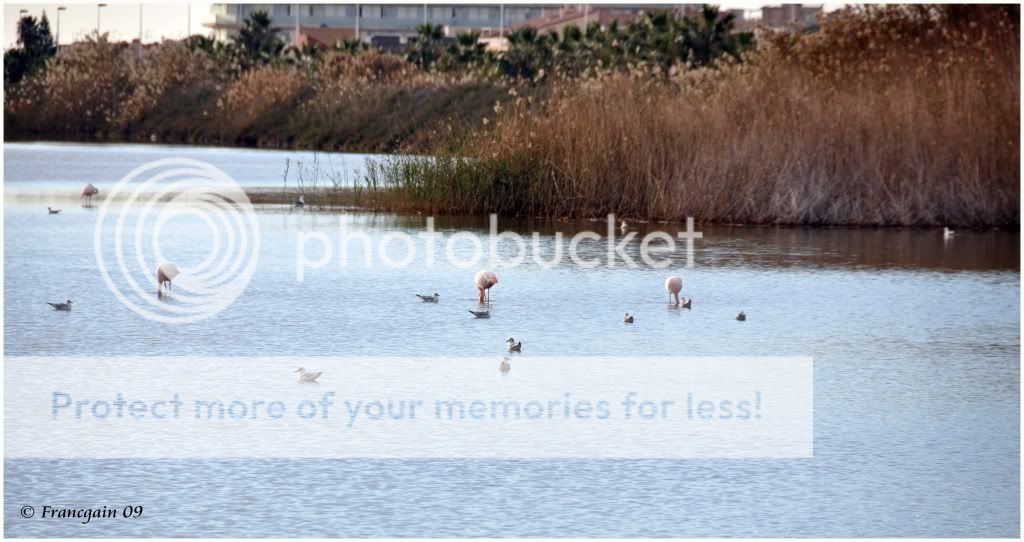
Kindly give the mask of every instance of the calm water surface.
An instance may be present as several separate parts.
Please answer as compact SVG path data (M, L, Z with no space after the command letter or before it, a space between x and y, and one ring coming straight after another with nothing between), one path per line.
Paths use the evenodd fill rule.
M82 180L112 184L151 152L230 163L234 176L276 186L286 155L274 152L127 146L8 145L5 151L5 208L4 355L217 355L244 358L253 355L501 355L502 341L510 335L524 339L530 355L810 355L814 357L814 458L784 460L301 460L6 460L5 471L6 536L879 536L1014 537L1019 531L1019 381L1020 377L1019 234L1015 232L964 232L946 243L937 231L703 227L692 270L677 261L672 269L578 268L567 262L548 271L531 264L501 271L489 321L470 320L465 310L475 306L472 272L442 263L397 269L331 264L295 281L296 242L300 233L335 232L339 220L377 239L389 232L420 233L424 218L385 215L292 213L269 207L258 211L262 247L256 273L239 302L209 320L189 325L165 325L143 319L120 305L96 271L92 240L96 211L65 203L61 215L49 216L37 199L77 193ZM80 523L21 519L19 507L48 503L145 505L141 520ZM209 247L203 224L184 222L160 241L185 264L202 259ZM669 272L682 274L693 311L667 309L661 284ZM545 233L541 243L550 247L552 230L603 229L600 223L507 222L502 227ZM438 218L438 231L486 231L486 218ZM73 298L75 311L56 314L45 301ZM438 291L443 297L438 305L420 304L412 294ZM625 310L637 314L637 325L622 325ZM750 318L740 325L731 318L742 308ZM677 231L678 225L640 225Z

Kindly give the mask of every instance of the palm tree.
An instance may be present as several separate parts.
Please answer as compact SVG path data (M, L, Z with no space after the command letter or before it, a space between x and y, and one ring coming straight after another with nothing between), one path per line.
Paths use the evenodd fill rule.
M735 17L731 12L722 16L717 6L704 5L700 13L694 18L688 18L684 23L687 35L687 44L694 65L703 66L710 64L718 58L726 54L738 58L742 52L753 44L752 33L734 33Z
M271 19L266 11L255 11L244 22L237 37L232 40L249 64L263 64L280 57L284 50L285 45L277 36L278 30L272 27Z
M486 46L480 42L480 32L468 31L458 35L455 42L449 47L448 54L449 62L451 69L457 66L468 67L476 67L482 64L486 58Z
M367 45L359 39L354 38L352 39L346 39L336 42L332 48L336 52L346 53L354 56L368 49Z
M415 42L408 52L407 59L423 69L428 69L437 61L441 58L444 53L442 42L444 35L444 28L440 25L425 23L417 26L417 37Z
M550 67L550 62L552 55L549 39L539 37L536 28L526 27L514 31L508 35L509 48L499 58L499 68L504 75L511 78L536 79L543 75L546 68Z

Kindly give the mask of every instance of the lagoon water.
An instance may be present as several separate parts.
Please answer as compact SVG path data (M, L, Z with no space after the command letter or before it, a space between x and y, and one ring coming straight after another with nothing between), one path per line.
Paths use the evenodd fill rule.
M496 269L502 281L493 291L491 320L472 320L465 310L476 307L473 272L443 261L429 267L421 250L404 269L338 263L338 258L296 280L296 252L301 239L319 232L334 240L339 222L378 241L391 232L422 233L425 217L364 213L301 213L278 207L256 207L261 246L254 277L238 300L210 319L183 325L154 323L125 308L97 273L93 237L98 210L78 207L76 194L85 179L103 188L126 174L152 147L25 144L5 147L4 356L212 355L236 358L241 371L250 356L502 356L508 335L524 340L524 356L751 355L814 356L814 457L809 459L567 460L354 459L128 460L7 459L4 466L5 536L653 536L1014 537L1019 531L1020 282L1018 232L962 232L947 242L937 230L701 226L691 270L680 251L668 270L601 266L588 270L568 261L547 270L530 261L513 269ZM284 153L160 147L157 153L230 164L231 174L249 186L279 186ZM183 266L198 264L212 245L206 223L182 215L161 236L161 249ZM48 505L146 507L141 519L81 522L21 518L20 507ZM542 249L551 249L553 231L606 230L603 222L570 222L502 221L501 229L539 233ZM667 307L662 282L672 272L684 276L684 295L695 299L690 312ZM434 228L448 236L461 231L487 233L487 217L438 217ZM76 302L71 313L57 313L44 303L71 298ZM678 224L637 224L638 230L682 231ZM419 303L413 294L437 292L443 297L438 305ZM141 216L136 208L115 208L131 224ZM636 315L636 324L626 327L620 319L626 310ZM60 215L46 215L49 202L64 209ZM742 308L749 318L741 324L732 318ZM63 165L89 173L71 176Z

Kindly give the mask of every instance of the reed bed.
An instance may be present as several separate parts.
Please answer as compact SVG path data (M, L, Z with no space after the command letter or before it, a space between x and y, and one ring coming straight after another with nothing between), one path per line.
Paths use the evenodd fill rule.
M368 50L355 55L333 50L309 62L234 65L176 42L138 52L99 37L64 49L40 74L12 86L3 106L7 139L150 141L357 151L407 152L372 163L355 191L344 194L328 182L313 193L347 202L354 196L363 205L388 210L594 218L611 212L626 218L784 224L1018 226L1020 221L1020 41L1018 6L919 5L850 7L827 15L816 32L760 33L756 49L711 64L671 65L628 61L571 75L556 70L548 76L514 80L490 77L478 69L445 73L421 69L399 57Z
M154 142L357 151L424 151L433 146L431 135L454 125L472 124L488 114L495 99L508 91L505 82L424 72L399 57L368 50L357 56L330 51L313 67L288 64L269 64L245 70L219 64L204 53L171 41L148 49L141 55L127 46L96 37L64 49L40 76L30 78L11 88L4 102L5 132L9 141L38 139Z
M713 222L854 225L1019 225L1020 174L1019 137L1019 27L1011 9L988 6L898 6L850 8L827 17L818 33L763 35L758 50L743 62L681 72L665 80L637 70L554 84L553 96L537 104L514 94L495 106L495 118L459 136L461 154L437 153L433 158L393 157L374 164L367 177L368 199L393 210L587 217L613 213L627 217L676 220L689 216Z

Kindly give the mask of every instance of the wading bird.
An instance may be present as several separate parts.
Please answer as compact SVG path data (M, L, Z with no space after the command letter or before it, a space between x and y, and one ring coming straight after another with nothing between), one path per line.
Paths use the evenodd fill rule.
M482 319L490 318L490 316L489 311L477 311L469 310L469 312L475 317L473 318Z
M489 302L489 289L498 283L498 278L492 271L482 270L475 275L475 284L478 290L479 295L478 300L482 305L485 301L485 291L487 294L487 299Z
M50 207L48 207L48 214L52 214L51 215L60 213L62 211L59 209L53 209Z
M65 303L51 303L47 302L48 305L52 306L55 310L60 311L70 311L72 307L72 302L69 298Z
M176 266L170 263L162 263L157 266L156 275L158 285L157 292L158 298L160 298L170 294L172 280L180 274L180 272ZM166 287L166 292L164 291L164 287Z
M955 234L955 231L948 228L949 227L944 227L943 233L944 237L944 239L948 239L952 238Z
M634 323L634 316L627 312L626 312L624 316L624 323L630 324Z
M675 276L669 276L666 280L664 285L669 294L670 304L674 300L674 305L678 306L680 303L679 296L682 286L682 281L681 277Z
M628 229L628 225L626 221L624 220L623 220L620 225L620 229L624 234Z
M99 193L99 189L90 183L83 187L81 192L80 197L85 200L84 206L88 207L92 207L92 197Z
M506 374L510 372L510 358L504 357L501 362L499 366L499 370L502 374Z
M745 314L742 310L737 314L736 319L738 321L746 321L746 316Z
M506 342L508 343L508 352L522 352L522 341L516 342L514 338L510 337Z
M300 367L295 372L297 376L297 381L301 383L318 383L317 379L323 372L307 372L304 368Z
M432 303L437 303L439 300L439 294L435 292L432 296L428 295L416 294L416 296L425 302Z

